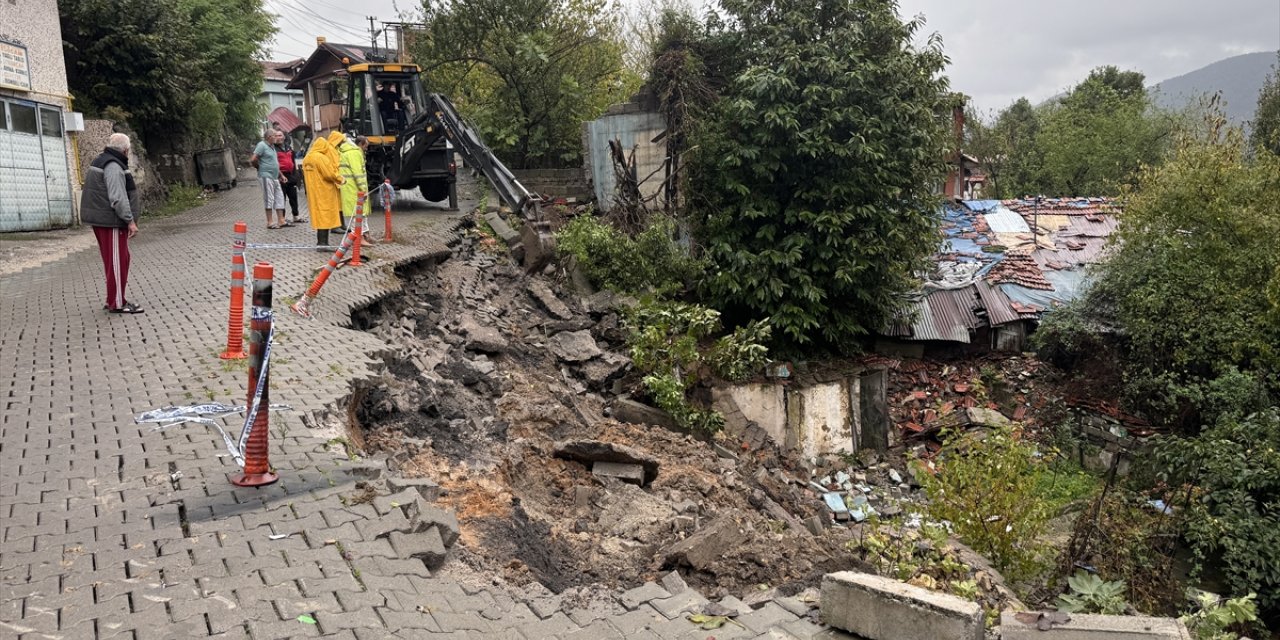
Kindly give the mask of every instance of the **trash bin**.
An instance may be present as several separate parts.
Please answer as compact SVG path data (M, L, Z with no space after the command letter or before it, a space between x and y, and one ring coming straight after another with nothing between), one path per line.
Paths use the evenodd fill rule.
M215 190L222 188L231 188L237 185L236 171L232 149L225 147L200 151L194 154L198 180L200 185L211 187Z

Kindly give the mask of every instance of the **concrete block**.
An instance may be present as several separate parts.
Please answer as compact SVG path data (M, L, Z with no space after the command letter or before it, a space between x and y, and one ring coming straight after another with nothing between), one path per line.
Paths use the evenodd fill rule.
M823 623L872 640L899 640L907 638L928 638L936 640L982 640L984 636L983 614L978 604L949 594L935 592L884 577L854 572L840 572L824 575L821 591L820 618Z
M406 489L413 489L419 493L423 499L433 502L439 498L440 494L440 487L435 481L429 478L412 478L388 477L387 481L388 485L392 491L400 492Z
M1184 624L1174 618L1080 614L1070 614L1070 620L1063 624L1054 624L1050 630L1040 631L1034 619L1035 612L1019 614L1009 610L1001 614L1000 629L1003 640L1188 640L1192 637Z
M439 508L424 500L420 497L416 497L414 501L406 505L409 523L409 530L413 532L422 532L432 528L438 529L442 543L447 547L453 546L460 534L459 524L455 514L451 511Z
M630 464L598 461L593 463L592 470L593 475L600 477L613 477L637 485L643 485L645 477L644 467L638 464Z
M673 570L660 577L661 584L670 594L674 595L682 593L689 590L690 588L679 573Z
M379 515L386 515L394 509L402 509L406 507L415 500L419 498L419 493L411 489L405 489L393 494L385 496L380 496L375 498L373 504L375 509Z
M424 532L409 534L399 531L390 532L390 542L399 557L406 558L411 557L421 559L428 567L433 569L438 567L446 560L447 552L437 527Z

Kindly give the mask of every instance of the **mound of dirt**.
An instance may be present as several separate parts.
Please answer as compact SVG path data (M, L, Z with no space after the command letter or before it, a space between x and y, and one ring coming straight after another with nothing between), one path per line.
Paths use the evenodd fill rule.
M724 446L658 427L619 422L606 416L606 407L631 368L622 348L616 301L598 296L587 302L563 293L554 283L531 279L489 246L471 237L434 271L409 279L403 295L387 299L362 314L362 327L397 346L384 355L385 371L357 394L353 413L370 451L386 454L401 475L431 477L442 487L441 505L454 509L461 525L460 561L517 585L537 583L556 593L598 587L629 589L675 568L708 597L748 594L765 585L787 595L817 585L823 573L858 567L856 556L844 545L851 531L839 526L814 533L800 522L832 517L806 483L810 475L768 443L750 452ZM720 517L729 517L742 529L730 547L715 550L714 561L691 562L670 550ZM592 473L592 456L623 448L646 470L644 487ZM576 455L556 456L557 445L577 441Z

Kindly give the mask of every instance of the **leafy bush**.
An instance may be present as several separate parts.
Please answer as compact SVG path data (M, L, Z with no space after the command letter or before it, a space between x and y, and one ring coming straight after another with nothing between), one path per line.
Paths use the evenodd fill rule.
M1240 418L1227 417L1195 438L1171 437L1156 444L1155 453L1158 466L1164 469L1162 478L1174 487L1186 487L1192 499L1185 515L1185 537L1194 554L1196 574L1209 565L1222 572L1233 594L1258 593L1261 609L1269 616L1280 616L1280 409L1272 409Z
M1144 496L1115 488L1099 495L1095 502L1076 519L1068 547L1060 557L1059 570L1062 575L1070 575L1080 562L1092 566L1098 575L1106 579L1121 581L1127 586L1123 598L1140 612L1153 615L1173 615L1179 611L1183 586L1179 577L1173 570L1176 531L1169 515L1152 508Z
M1057 609L1071 613L1118 615L1125 613L1127 606L1124 597L1126 586L1122 581L1105 581L1095 575L1083 571L1079 571L1067 579L1071 593L1059 595L1057 601Z
M618 230L591 214L576 217L557 233L557 246L562 255L572 256L588 278L598 286L625 293L635 294L651 292L657 295L669 295L683 290L687 282L693 280L701 270L700 263L689 256L689 252L674 241L675 223L667 218L655 217L649 226L633 238Z
M1257 618L1256 594L1252 593L1242 597L1224 600L1211 593L1200 592L1194 599L1198 606L1195 612L1181 617L1182 621L1187 625L1196 640L1236 640L1241 636L1228 630L1255 622Z
M1006 575L1015 580L1029 577L1044 568L1044 554L1037 542L1053 512L1037 490L1044 483L1045 465L1036 457L1034 447L1009 428L991 429L983 438L971 433L946 433L937 474L921 473L922 483L929 497L928 513L932 519L950 521L955 532L962 540L987 557Z
M713 433L723 426L723 417L713 411L693 407L688 400L688 392L698 381L707 368L728 379L743 379L765 364L768 350L762 343L769 338L770 326L767 321L749 324L719 338L709 347L703 346L706 340L722 329L719 312L696 304L647 301L631 309L626 319L631 357L637 368L648 373L642 381L656 405L671 414L681 427Z
M791 344L843 348L882 328L901 304L900 294L914 288L913 275L937 246L935 185L942 176L945 132L940 115L949 109L946 79L939 75L946 61L939 42L932 38L923 47L913 44L922 22L901 22L891 3L850 0L839 2L775 2L771 0L734 0L723 3L735 32L743 65L694 136L695 148L687 165L690 210L711 266L704 284L708 303L736 319L772 317L780 339Z

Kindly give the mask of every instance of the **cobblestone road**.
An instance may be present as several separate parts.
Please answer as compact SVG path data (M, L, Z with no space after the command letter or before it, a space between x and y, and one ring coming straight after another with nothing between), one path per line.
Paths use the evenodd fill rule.
M337 271L313 306L317 319L305 321L284 310L288 296L298 296L326 257L313 251L250 251L247 262L268 258L276 267L277 338L272 365L272 400L293 407L271 415L271 459L282 480L259 490L236 488L225 477L236 470L216 433L191 424L158 432L132 422L135 414L169 404L242 403L246 378L242 362L227 364L216 357L225 345L231 225L238 218L250 222L249 242L306 242L315 238L308 226L272 232L264 229L257 190L245 185L179 217L144 223L134 243L128 297L147 309L141 316L105 314L101 264L94 246L63 245L66 256L0 276L3 417L0 423L0 638L379 638L638 638L835 637L772 602L716 633L697 630L679 612L701 598L694 592L672 593L654 584L620 595L614 606L596 611L571 609L547 594L525 598L495 589L480 590L433 578L420 561L397 559L370 504L347 506L339 499L368 469L350 462L309 426L349 390L352 379L370 374L385 343L349 328L352 310L400 289L392 265L446 257L460 217L421 201L397 203L396 229L414 228L416 243L369 246L370 266Z

